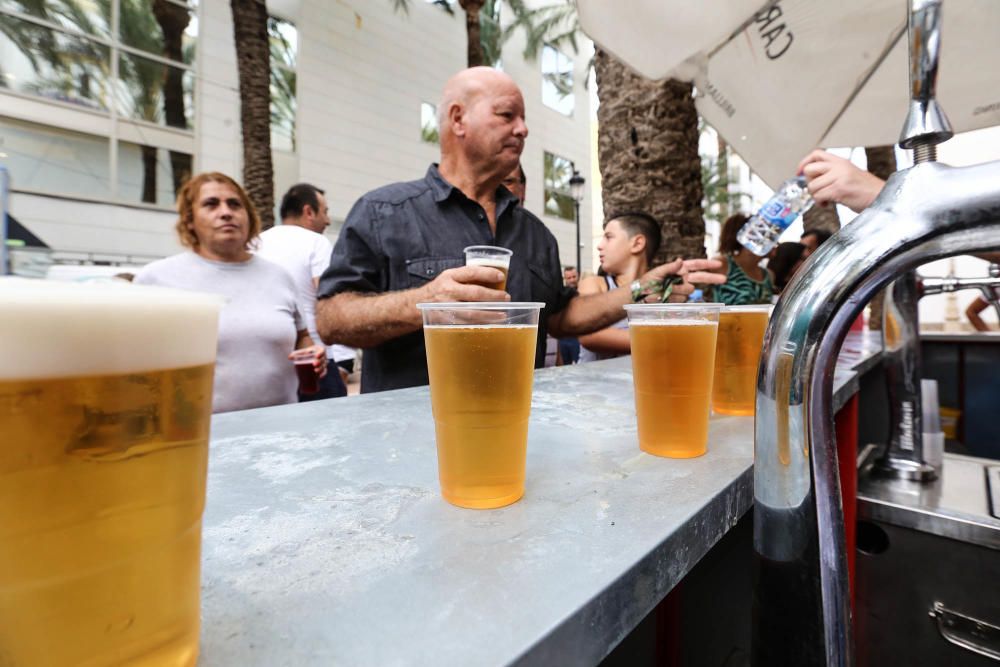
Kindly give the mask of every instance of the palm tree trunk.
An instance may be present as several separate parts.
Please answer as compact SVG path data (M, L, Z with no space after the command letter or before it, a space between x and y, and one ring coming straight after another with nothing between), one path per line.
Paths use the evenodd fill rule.
M721 187L725 187L726 195L720 201L720 218L723 222L730 216L730 209L728 161L728 145L721 135L717 133L717 160L716 164L717 180Z
M821 206L817 205L810 208L803 216L803 231L822 230L832 233L836 233L841 228L841 223L836 205L831 204L826 206Z
M865 150L869 172L885 180L897 169L894 146L884 146L866 147ZM886 290L880 290L872 299L869 305L869 329L881 331Z
M187 9L163 0L154 0L152 10L163 36L164 56L179 62L183 62L183 34L190 22L190 15ZM185 109L183 83L183 70L167 66L164 80L163 93L164 116L168 127L187 128ZM180 152L170 151L170 158L175 194L190 177L192 169L191 156Z
M890 145L881 146L866 147L865 150L868 166L868 171L886 181L897 169L894 146Z
M267 9L264 0L231 0L238 65L243 143L243 174L244 186L260 217L264 230L274 225L273 169L270 140L270 52L267 31Z
M702 202L703 188L698 150L698 120L690 83L673 80L656 82L640 77L604 51L598 49L595 58L599 101L598 115L599 127L598 146L605 216L622 211L640 211L650 214L660 222L663 239L656 258L657 263L679 257L705 257Z
M485 0L459 0L459 4L465 12L467 36L467 67L484 66L485 62L481 41L480 12Z

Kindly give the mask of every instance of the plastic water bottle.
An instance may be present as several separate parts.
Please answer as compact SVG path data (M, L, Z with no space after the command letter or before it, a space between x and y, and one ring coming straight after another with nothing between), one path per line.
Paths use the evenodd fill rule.
M785 181L770 199L762 206L758 212L747 221L737 234L738 242L754 254L760 256L767 255L776 244L780 235L800 215L811 207L813 200L806 186L805 176L799 176Z

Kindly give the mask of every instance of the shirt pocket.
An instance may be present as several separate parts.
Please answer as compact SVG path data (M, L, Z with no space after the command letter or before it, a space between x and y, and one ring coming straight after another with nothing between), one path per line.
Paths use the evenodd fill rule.
M464 265L464 258L446 257L425 257L406 260L406 266L408 287L412 288L421 286L434 279L444 271L448 269Z

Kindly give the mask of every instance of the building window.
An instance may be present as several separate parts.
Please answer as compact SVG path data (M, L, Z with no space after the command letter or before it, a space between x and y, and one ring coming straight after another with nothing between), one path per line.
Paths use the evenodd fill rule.
M541 62L542 72L542 102L550 108L568 116L572 116L575 104L575 98L573 82L573 61L553 46L547 44L543 46Z
M139 202L167 207L174 206L176 192L191 175L192 155L185 153L123 141L118 141L118 163L117 182L119 198L132 202Z
M66 33L38 23L6 14L0 14L0 88L68 103L91 110L106 111L110 108L110 75L111 49L106 45L84 36Z
M421 102L421 141L432 144L439 144L440 139L436 105L430 104L431 103Z
M0 117L0 135L2 139L3 163L11 175L11 186L19 190L40 191L56 191L61 194L103 198L111 198L109 139L100 137L48 127L43 125Z
M570 160L546 151L544 155L544 210L545 214L560 218L569 221L574 221L574 201L571 195L569 182L573 172L573 165Z
M195 53L198 31L195 1L179 0L0 0L0 89L61 102L66 111L58 111L73 125L73 107L109 115L108 135L99 137L8 119L0 119L11 141L48 147L35 153L35 172L27 159L11 169L14 187L58 193L172 206L174 190L192 173L194 119ZM183 131L171 137L149 129L147 124ZM38 164L47 174L45 178L35 178Z
M268 24L271 69L270 76L270 85L271 143L272 149L292 152L296 151L296 139L295 135L297 106L296 89L296 71L298 36L296 27L290 22L274 17L269 17Z

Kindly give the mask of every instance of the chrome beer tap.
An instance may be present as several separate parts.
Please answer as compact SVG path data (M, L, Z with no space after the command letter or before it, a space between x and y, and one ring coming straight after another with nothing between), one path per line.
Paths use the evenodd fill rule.
M1000 247L1000 162L955 169L927 159L891 176L874 204L820 248L786 288L772 318L763 345L757 391L755 432L754 603L753 659L755 665L854 665L844 524L832 413L833 373L839 350L853 320L878 290L930 260ZM909 28L912 103L900 144L922 157L933 157L934 145L950 136L950 126L933 98L939 40L940 1L912 0Z

